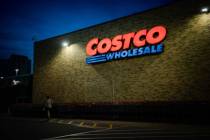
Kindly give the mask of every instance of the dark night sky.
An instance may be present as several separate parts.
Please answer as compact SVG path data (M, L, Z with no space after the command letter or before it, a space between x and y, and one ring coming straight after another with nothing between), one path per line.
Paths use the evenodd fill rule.
M13 54L18 54L25 55L32 59L33 55L33 43L32 38L35 38L36 40L40 40L62 34L83 28L89 26L97 24L124 16L128 15L165 4L173 0L0 0L0 58L6 58Z

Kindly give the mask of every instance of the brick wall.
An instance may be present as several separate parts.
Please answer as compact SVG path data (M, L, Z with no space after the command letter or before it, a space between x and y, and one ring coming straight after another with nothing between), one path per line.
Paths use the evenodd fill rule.
M173 4L122 18L109 22L74 32L35 43L35 56L34 54L35 63L33 87L33 103L42 103L46 95L51 96L56 103L87 103L91 102L98 103L106 102L110 103L131 102L160 101L210 101L210 23L210 14L200 14L200 8L206 5L210 6L210 1L196 0L198 1L180 1ZM167 37L164 42L165 48L163 53L159 55L147 56L129 59L120 60L94 65L88 65L84 62L86 57L85 50L85 45L91 38L96 37L102 38L107 37L111 38L118 34L128 33L133 31L135 32L145 28L149 29L156 25L163 25L167 27L168 32ZM61 41L70 40L71 46L66 48L61 46Z

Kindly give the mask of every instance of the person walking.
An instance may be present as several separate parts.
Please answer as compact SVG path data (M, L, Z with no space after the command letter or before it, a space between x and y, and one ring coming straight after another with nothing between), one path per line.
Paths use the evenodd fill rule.
M45 105L44 105L46 113L47 113L47 119L50 120L51 116L52 109L53 103L52 99L48 96L46 98Z

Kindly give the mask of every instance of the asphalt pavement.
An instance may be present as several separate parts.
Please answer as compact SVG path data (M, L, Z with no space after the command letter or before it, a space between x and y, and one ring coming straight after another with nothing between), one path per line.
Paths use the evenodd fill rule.
M208 140L210 137L208 130L197 131L197 130L183 130L163 129L144 129L137 128L135 129L127 128L119 129L105 129L80 133L66 135L52 138L46 139L49 140L59 140L57 139L64 140L88 140L86 139L93 140L114 140L112 139L116 140L129 139L127 140L133 139L137 140L141 139L157 140L201 140L203 139Z
M42 118L20 118L5 116L0 116L0 139L3 140L65 140L92 140L90 139L109 140L133 139L164 140L210 140L210 125L195 125L162 123L140 122L131 122L109 121L97 120L61 119L52 119L50 122Z
M0 117L0 140L38 140L47 138L51 137L55 137L57 136L71 134L93 130L93 128L89 128L79 127L71 125L65 124L55 123L51 123L49 122L45 119L21 118L5 117Z

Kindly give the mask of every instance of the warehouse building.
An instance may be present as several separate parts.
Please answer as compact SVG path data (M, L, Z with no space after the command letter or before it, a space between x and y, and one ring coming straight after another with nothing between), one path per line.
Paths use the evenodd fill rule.
M34 60L33 101L34 104L42 104L47 95L53 98L54 102L58 104L100 104L131 104L151 102L210 102L210 19L210 15L209 11L210 1L204 0L184 0L174 2L167 5L156 8L124 17L111 21L62 35L39 41L34 43Z

